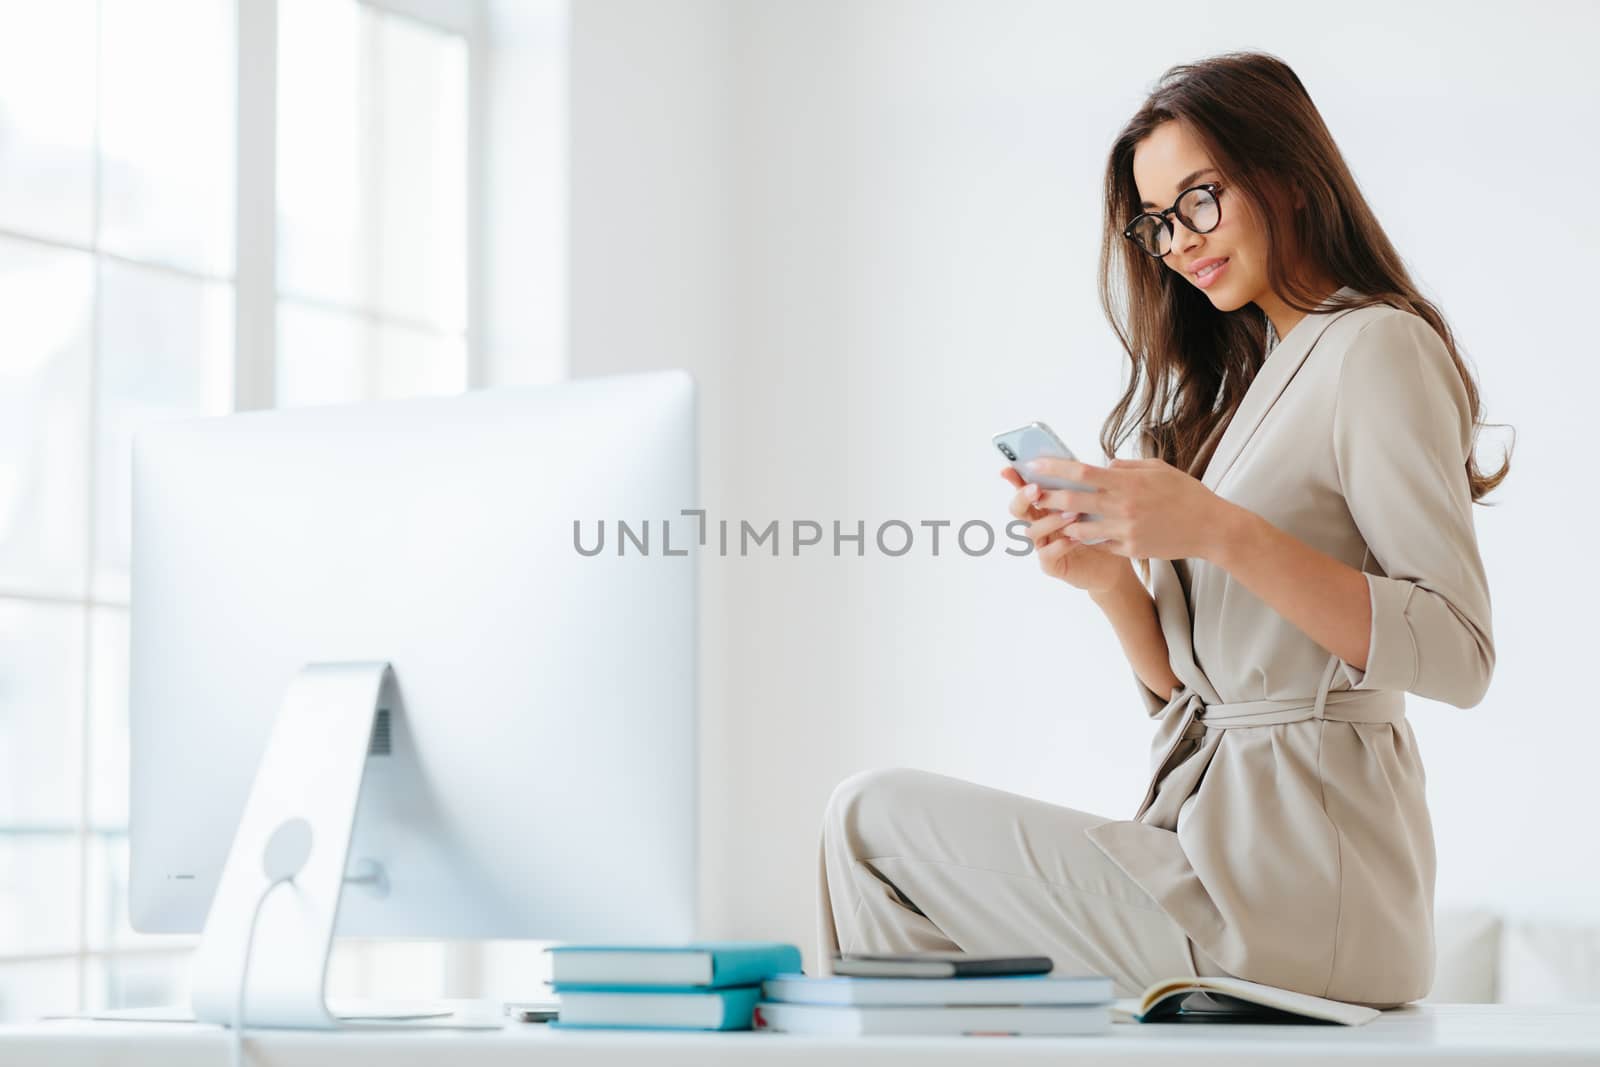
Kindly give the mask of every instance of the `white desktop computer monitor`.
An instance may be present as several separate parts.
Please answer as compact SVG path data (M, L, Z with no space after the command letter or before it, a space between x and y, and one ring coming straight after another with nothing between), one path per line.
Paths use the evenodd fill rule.
M297 846L364 878L336 893L326 935L672 942L695 936L697 855L696 604L695 521L682 512L697 507L693 381L678 371L465 393L457 397L251 413L158 426L137 437L134 454L131 686L131 921L140 932L213 932L207 918L234 848L237 888L281 947L315 891L309 875L271 901L255 899L267 835L304 816L316 830ZM325 686L310 665L389 666L375 705L373 673ZM259 933L249 987L269 997L273 967L321 966L322 961L265 962ZM324 765L328 754L359 728L360 753L353 763ZM317 823L323 808L350 804L359 789L352 824ZM258 840L246 843L247 801L257 806ZM353 691L356 726L334 714ZM671 521L674 547L664 552L662 524ZM316 954L315 931L297 951Z

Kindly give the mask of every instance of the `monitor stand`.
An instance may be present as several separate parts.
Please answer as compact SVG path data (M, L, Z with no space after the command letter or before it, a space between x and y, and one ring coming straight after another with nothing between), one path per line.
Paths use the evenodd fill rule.
M332 1029L347 1025L372 1025L383 1013L371 1009L349 1019L333 1013L325 996L325 979L341 895L347 882L386 896L388 883L381 865L365 860L354 876L347 876L353 828L368 753L381 712L400 715L399 691L389 664L380 661L308 664L291 681L258 768L213 899L192 968L192 1007L196 1020L232 1026L241 981L248 965L244 1025L252 1027ZM429 1018L446 1027L474 1025L443 1004L437 1013L420 1012L415 1004L402 1006L389 1017L415 1023Z

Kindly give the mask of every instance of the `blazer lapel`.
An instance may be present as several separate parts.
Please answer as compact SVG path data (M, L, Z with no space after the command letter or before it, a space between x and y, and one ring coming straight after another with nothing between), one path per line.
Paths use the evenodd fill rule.
M1305 315L1273 349L1248 388L1239 408L1230 420L1201 478L1202 483L1214 492L1245 447L1259 424L1275 403L1326 329L1341 314L1315 310ZM1354 295L1354 290L1347 286L1340 289L1335 295L1341 296Z

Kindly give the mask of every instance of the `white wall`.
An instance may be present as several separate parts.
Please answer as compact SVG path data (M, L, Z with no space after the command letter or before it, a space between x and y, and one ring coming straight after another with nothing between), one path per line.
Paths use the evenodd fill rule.
M677 0L671 4L590 0L572 4L569 13L569 373L578 377L671 367L686 367L696 376L699 392L702 499L684 504L722 511L722 426L734 402L727 392L726 369L735 359L731 339L732 257L730 253L730 103L737 89L728 78L733 28L725 0ZM701 606L702 926L723 930L738 912L742 861L730 850L728 813L739 803L728 769L742 759L731 746L727 725L725 632L732 620L718 570L701 561Z
M1499 667L1488 699L1467 712L1410 698L1427 765L1440 854L1439 902L1600 919L1600 855L1588 782L1600 736L1587 670L1600 579L1586 562L1594 519L1589 434L1599 376L1586 257L1600 240L1589 189L1599 168L1600 86L1588 62L1600 8L1581 3L1500 7L1352 2L1333 10L1267 3L1147 3L1132 16L1081 4L835 0L580 0L571 11L570 329L572 374L689 365L705 385L706 502L716 518L843 520L1006 519L989 433L1034 417L1050 420L1080 452L1096 454L1099 424L1118 391L1123 359L1094 302L1099 180L1110 139L1167 64L1231 48L1262 47L1285 57L1306 82L1388 230L1476 363L1492 419L1518 425L1517 467L1494 507L1476 511L1495 601ZM904 557L707 558L705 672L706 933L796 941L813 967L818 818L832 785L852 770L881 765L922 766L1113 817L1130 817L1144 788L1149 730L1112 632L1084 596L1040 577L1032 560L916 552Z

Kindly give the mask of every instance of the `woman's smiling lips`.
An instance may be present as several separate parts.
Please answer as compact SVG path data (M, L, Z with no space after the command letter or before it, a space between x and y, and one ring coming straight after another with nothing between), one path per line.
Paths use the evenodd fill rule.
M1225 271L1228 257L1211 257L1198 261L1190 267L1190 272L1196 283L1200 288L1205 289L1214 284Z

